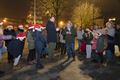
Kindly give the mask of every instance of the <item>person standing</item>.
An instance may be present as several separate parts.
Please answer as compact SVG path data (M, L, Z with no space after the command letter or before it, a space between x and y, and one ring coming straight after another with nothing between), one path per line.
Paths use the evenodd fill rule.
M12 25L8 25L6 29L4 29L4 35L10 35L15 37L16 35L15 30L14 30ZM8 50L8 63L13 63L13 58L10 54ZM5 40L5 46L8 48L9 43L14 39L9 39L11 40Z
M57 38L57 36L55 24L54 21L55 23L55 17L52 16L48 22L47 23L46 27L47 35L48 49L48 55L50 60L52 60L54 56L54 50L56 46Z
M84 33L81 27L79 27L77 31L77 35L78 45L78 51L80 51L81 41L82 43L83 37L83 33Z
M34 28L34 26L31 22L29 25L29 29L27 33L27 39L28 45L29 53L27 58L28 64L33 64L35 59L35 45L33 33L35 32L33 32Z
M44 27L40 24L35 24L35 28L34 37L35 43L36 57L36 62L37 60L36 67L37 69L41 69L44 68L44 67L41 62L41 56L43 55L43 51L46 45L46 41L43 35L42 34L42 27Z
M23 33L24 31L24 27L21 23L19 26L18 24L18 27L16 31L16 35L20 33ZM22 49L21 54L21 58L22 56L25 43L25 37L21 44L22 46L22 48L21 51Z
M13 37L10 35L3 35L3 32L2 25L0 25L0 63L2 58L3 53L7 52L6 46L5 48L4 46L4 40L11 40ZM4 76L4 74L5 72L1 70L0 71L0 77Z
M17 34L15 39L10 42L8 46L8 50L10 53L11 56L12 54L14 61L13 65L15 68L18 64L21 57L21 55L23 44L22 46L23 41L26 37L26 34L23 32Z
M110 21L106 23L106 25L107 33L110 38L109 38L111 42L112 40L111 47L111 51L114 57L115 53L115 47L114 49L115 43L115 30L113 22Z
M65 29L63 33L63 36L65 36L66 45L66 49L68 57L68 61L72 56L74 61L75 60L75 56L74 47L76 34L76 30L73 26L71 22L72 21L68 21L68 22Z
M65 39L62 33L63 33L64 29L60 29L60 35L59 33L60 39L60 45L61 55L65 55L66 53L66 47L65 42L66 44Z
M83 39L85 40L86 44L86 57L88 60L91 59L92 46L90 45L92 45L91 42L93 38L93 36L92 32L88 29L86 29L85 33L83 35Z

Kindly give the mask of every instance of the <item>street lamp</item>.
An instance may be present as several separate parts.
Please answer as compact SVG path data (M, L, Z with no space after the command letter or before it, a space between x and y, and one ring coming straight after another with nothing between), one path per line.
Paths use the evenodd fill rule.
M7 18L4 18L3 21L5 24L7 22Z
M64 22L62 21L61 22L60 20L59 25L61 28L64 24Z

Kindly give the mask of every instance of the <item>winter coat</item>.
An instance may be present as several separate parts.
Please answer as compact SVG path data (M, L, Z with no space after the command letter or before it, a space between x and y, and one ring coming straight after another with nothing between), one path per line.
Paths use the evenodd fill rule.
M78 40L82 40L83 38L83 32L84 34L83 30L79 31L81 30L77 31L77 38Z
M42 52L46 47L46 41L44 37L45 36L43 36L41 31L37 31L37 29L34 33L35 46L36 52L40 54L42 54Z
M75 39L77 32L76 34L76 29L73 27L71 27L71 32L70 30L71 34L68 34L66 33L70 31L66 28L68 27L66 27L63 32L64 33L62 33L65 38L66 43L72 43L70 42L74 43Z
M10 35L15 37L16 35L16 34L14 30L10 30L6 29L4 31L4 35ZM10 40L5 40L5 46L7 47L10 42L12 39Z
M18 39L15 39L11 41L8 46L8 50L11 56L13 56L15 59L17 57L22 53L23 49L23 45L22 44L23 42Z
M47 39L48 43L51 42L57 42L57 34L56 30L55 25L53 22L49 21L48 22L46 26L47 34Z
M18 33L25 32L23 31L25 30L21 29L18 28L16 32L16 36ZM23 51L25 42L25 38L21 43L22 47L22 51Z
M35 44L33 35L33 31L31 30L30 29L27 33L27 38L28 46L29 50L34 49L35 49Z
M113 37L109 35L107 35L107 46L106 50L113 50L114 49L115 41Z
M95 50L96 50L97 40L96 38L93 38L92 43L92 49Z
M89 35L88 37L88 33L84 33L83 35L83 39L86 43L86 44L90 45L93 38L93 35L90 31Z
M101 52L105 49L107 45L107 41L106 36L102 35L98 37L96 47L97 52Z

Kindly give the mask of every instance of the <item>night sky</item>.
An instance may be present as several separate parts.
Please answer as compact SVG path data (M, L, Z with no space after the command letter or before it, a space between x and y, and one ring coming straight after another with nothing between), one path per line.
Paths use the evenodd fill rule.
M28 12L30 5L30 0L0 0L0 18L3 17L1 18L6 17L20 19L25 18L28 13ZM95 0L96 1L95 5L96 4L101 7L102 11L102 14L105 16L116 16L120 17L120 0ZM73 2L75 0L68 0L69 3L69 1ZM70 8L70 6L73 4L68 4ZM94 0L92 0L90 0L92 1Z
M0 0L0 17L3 17L1 18L5 17L12 18L21 19L25 18L28 12L30 4L30 0Z

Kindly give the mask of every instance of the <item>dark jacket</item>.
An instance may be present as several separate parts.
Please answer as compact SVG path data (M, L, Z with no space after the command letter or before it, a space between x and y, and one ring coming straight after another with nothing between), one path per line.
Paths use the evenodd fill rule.
M10 30L6 29L4 31L4 35L10 35L15 37L16 35L16 34L14 30ZM8 40L5 40L5 46L7 47L10 42L12 39Z
M11 41L8 46L8 50L11 56L13 56L15 59L17 57L22 53L23 49L22 50L23 45L20 43L24 43L18 39L15 39Z
M116 28L115 35L115 41L117 45L120 45L120 29L117 30Z
M114 48L115 41L113 37L109 35L107 35L107 48L105 49L109 50L113 50Z
M37 29L34 33L35 46L36 52L40 54L42 54L42 49L43 51L45 47L46 49L46 41L44 37L45 36L43 36L41 31L37 31Z
M93 38L93 35L90 31L89 35L87 32L83 34L83 38L87 45L88 43L90 45Z
M19 32L20 33L25 31L23 29L19 29L19 27L16 31L16 36ZM22 46L22 51L23 51L25 43L25 39L24 39L21 44ZM21 54L22 54L22 53L21 52Z
M96 50L99 52L104 51L105 47L106 49L107 44L107 40L105 36L103 35L99 36L99 38L97 39Z
M70 30L71 34L67 34L68 30L66 27L63 32L64 33L62 33L65 38L65 40L66 42L71 43L71 42L74 43L76 35L76 29L73 27L71 27L71 32Z
M57 37L56 28L54 23L50 21L48 21L46 26L47 34L47 39L48 43L51 42L57 42Z

